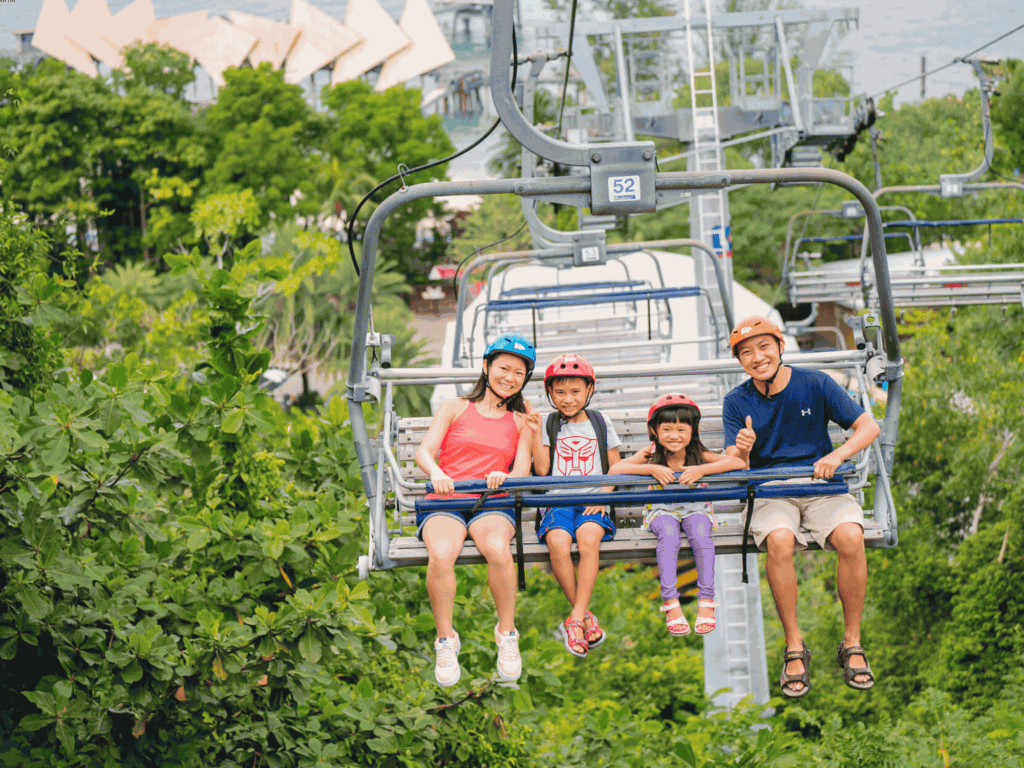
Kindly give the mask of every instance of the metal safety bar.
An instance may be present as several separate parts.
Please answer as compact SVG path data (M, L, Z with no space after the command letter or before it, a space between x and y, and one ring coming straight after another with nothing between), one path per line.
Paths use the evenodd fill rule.
M854 206L849 210L845 205L839 209L804 210L793 214L789 219L784 249L783 274L783 282L787 287L791 271L795 269L797 253L799 249L799 240L807 241L802 234L797 243L793 245L793 230L795 222L801 218L820 215L847 220L864 217L863 208L850 201ZM892 205L888 206L879 206L879 212L897 211L905 213L912 222L916 221L915 215L911 209L902 205ZM920 251L921 247L919 232L915 229L911 248L916 253ZM851 215L850 210L855 210L857 215ZM858 239L864 235L856 235ZM883 221L883 228L887 225Z
M613 485L650 485L653 481L651 475L615 475L520 477L508 477L499 488L503 491L528 490L544 490ZM768 468L749 470L739 470L708 475L701 479L701 483L712 485L744 483L762 483L786 479L813 478L815 473L813 465L802 465L784 468ZM489 489L485 480L454 481L455 493L475 493L492 492L496 489ZM842 476L853 473L856 468L855 464L848 462L839 465L834 474ZM429 494L433 492L433 485L428 481L424 487ZM673 474L677 480L681 473L677 472Z
M537 329L537 309L565 307L588 307L595 304L601 304L645 301L647 305L647 341L654 340L653 325L652 301L666 301L671 298L689 298L704 297L720 337L724 338L729 329L723 335L710 297L707 291L694 285L676 288L664 288L641 291L626 291L601 294L595 293L583 296L572 296L556 298L527 298L491 300L477 307L473 324L475 329L477 316L482 310L487 316L491 313L530 310L532 323L532 341L536 348L538 342Z
M636 288L641 286L650 285L648 280L630 280L616 283L608 281L579 283L575 284L570 283L546 286L523 286L515 288L502 290L500 296L506 297L513 296L520 296L526 294L542 294L577 291L588 291L620 288L624 290L628 288Z

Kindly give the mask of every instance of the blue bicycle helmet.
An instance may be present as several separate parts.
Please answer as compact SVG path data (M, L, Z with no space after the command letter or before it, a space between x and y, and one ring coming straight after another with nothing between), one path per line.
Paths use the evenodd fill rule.
M527 364L527 373L524 384L528 382L532 376L536 360L536 351L532 342L523 335L516 333L505 333L493 340L485 350L484 359L489 361L495 355L502 353L512 354L525 360Z

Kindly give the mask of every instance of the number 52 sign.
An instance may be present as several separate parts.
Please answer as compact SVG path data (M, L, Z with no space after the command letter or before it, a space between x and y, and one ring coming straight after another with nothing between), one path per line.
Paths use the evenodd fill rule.
M609 202L632 201L640 200L640 177L638 176L616 176L608 178Z

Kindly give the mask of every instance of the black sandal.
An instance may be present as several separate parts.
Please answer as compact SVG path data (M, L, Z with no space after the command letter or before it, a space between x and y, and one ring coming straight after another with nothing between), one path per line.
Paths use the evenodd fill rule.
M787 650L784 654L784 661L780 680L783 696L790 698L800 698L806 695L810 690L809 669L811 653L804 642L802 651ZM789 662L801 660L804 666L804 671L799 674L789 674L786 670ZM796 682L801 682L804 686L798 691L794 691L789 685Z
M858 690L870 690L874 684L874 677L866 658L866 653L861 646L844 647L844 642L840 642L836 656L837 664L843 668L845 682L848 687ZM861 655L865 661L865 667L850 667L850 659L851 655ZM867 675L870 679L866 682L858 682L854 678L859 675Z

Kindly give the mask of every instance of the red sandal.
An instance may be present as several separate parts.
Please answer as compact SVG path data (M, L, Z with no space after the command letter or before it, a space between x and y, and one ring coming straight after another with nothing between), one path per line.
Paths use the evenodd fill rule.
M684 614L675 619L666 619L666 625L671 635L681 637L690 634L690 627ZM670 611L677 608L682 609L678 600L673 600L664 603L659 610L667 614Z
M701 635L706 635L713 631L716 627L716 617L713 615L709 617L705 617L697 616L694 627L696 634ZM712 600L698 600L698 608L710 608L713 610L718 604Z
M607 639L607 632L601 627L597 618L592 612L588 610L585 615L584 621L585 633L585 638L588 644L588 648L591 649L598 647Z
M588 643L584 640L578 639L572 632L572 630L578 630L583 635L585 631L583 622L567 619L559 625L559 632L562 637L564 646L568 652L577 657L582 658L586 658L589 648Z

